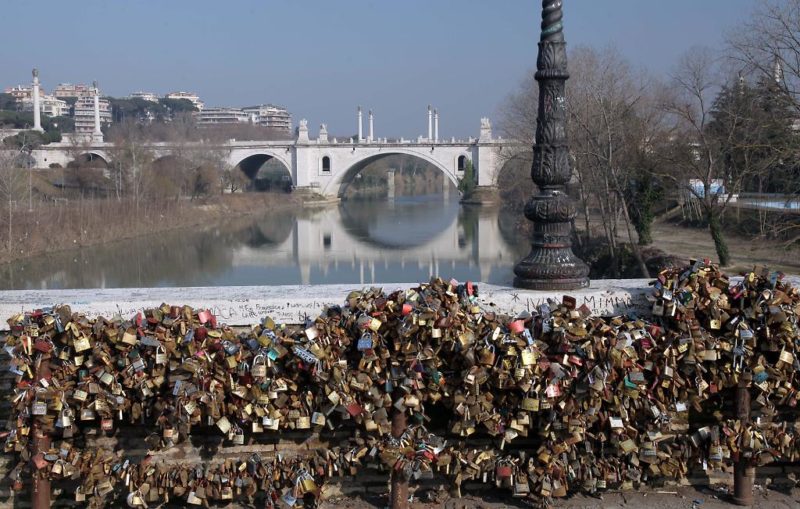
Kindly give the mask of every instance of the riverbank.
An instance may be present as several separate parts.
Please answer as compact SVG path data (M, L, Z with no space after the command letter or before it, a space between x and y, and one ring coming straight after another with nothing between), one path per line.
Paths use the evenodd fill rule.
M301 197L283 193L238 193L220 195L199 199L170 200L164 201L142 200L138 203L131 199L83 199L66 201L34 203L31 211L24 207L22 202L16 202L5 208L0 237L4 240L0 249L0 264L5 264L33 256L83 247L99 246L106 243L146 236L165 234L172 231L196 228L204 228L231 217L248 217L296 207L303 207L305 200Z

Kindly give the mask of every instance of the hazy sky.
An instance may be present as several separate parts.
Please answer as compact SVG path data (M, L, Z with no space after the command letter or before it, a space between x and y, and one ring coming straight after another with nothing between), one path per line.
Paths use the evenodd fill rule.
M3 2L4 22L0 37L0 87L30 81L30 68L38 66L47 91L60 82L90 82L97 78L104 93L120 97L138 89L162 93L173 90L195 90L209 106L239 106L268 102L287 106L296 120L307 118L314 136L320 122L327 122L331 134L354 134L356 105L375 109L376 136L415 136L427 132L426 104L431 103L440 110L440 137L477 135L480 116L495 117L499 105L535 63L541 4L538 0L122 0L7 0ZM566 34L569 45L615 45L637 65L646 65L658 72L669 72L679 55L693 45L722 46L724 34L745 19L759 0L565 0Z

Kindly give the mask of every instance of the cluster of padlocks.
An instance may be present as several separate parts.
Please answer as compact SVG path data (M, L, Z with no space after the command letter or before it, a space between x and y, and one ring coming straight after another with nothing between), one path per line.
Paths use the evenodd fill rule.
M270 503L292 506L317 493L326 478L378 464L410 480L445 474L459 484L468 480L497 484L518 496L559 497L572 492L634 487L652 480L681 478L692 468L723 468L744 457L753 464L798 459L800 426L796 420L800 294L775 273L759 269L733 282L708 262L696 262L687 268L663 271L653 285L652 316L596 317L568 296L511 317L481 303L475 285L435 279L414 289L385 294L379 288L350 293L343 305L327 307L320 316L301 325L280 325L268 318L244 331L219 324L210 311L164 305L132 317L87 318L63 306L21 314L8 319L12 332L4 348L11 356L11 369L18 377L5 449L32 463L36 475L80 481L74 498L97 503L122 495L134 507L177 499L193 505L261 494ZM352 438L306 458L252 456L207 467L171 466L148 460L140 463L100 450L76 449L74 440L88 432L113 434L121 424L143 426L153 432L146 440L150 450L170 448L195 433L218 433L231 445L255 444L263 434L297 431L350 430ZM733 391L741 382L750 385L753 398L750 422L739 422L733 412ZM32 428L48 434L57 446L30 456ZM400 437L392 434L392 414L405 413L409 424ZM49 376L37 377L37 361L49 357ZM492 437L491 446L471 447L473 437ZM11 476L20 479L27 463L22 462Z

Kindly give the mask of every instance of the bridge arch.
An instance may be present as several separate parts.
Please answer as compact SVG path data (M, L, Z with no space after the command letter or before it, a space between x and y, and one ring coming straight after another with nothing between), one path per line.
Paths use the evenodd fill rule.
M348 186L352 183L356 176L370 164L386 157L394 155L406 155L420 159L428 163L443 173L450 181L456 189L458 188L459 178L455 171L456 167L449 168L441 161L427 153L427 149L423 151L405 149L397 147L394 147L378 153L370 153L355 161L350 160L348 168L331 172L334 176L331 180L325 187L323 191L324 195L341 197L344 193ZM335 164L335 160L332 157L331 161Z
M274 159L282 164L292 176L294 182L296 178L292 171L293 164L291 158L292 156L287 147L287 150L267 150L263 149L245 150L233 150L230 155L229 160L231 167L240 168L247 173L245 169L242 165L248 166L255 165L257 161L261 160L261 166L270 159ZM257 171L260 165L254 169Z
M274 153L264 151L260 152L252 153L244 157L238 157L238 162L233 166L243 172L256 190L278 190L289 191L296 183L296 177L293 173L291 164L284 158ZM276 163L266 170L272 174L264 181L258 180L258 175L262 168L270 162Z
M74 166L84 166L91 165L93 166L99 162L102 162L105 167L110 167L110 159L108 155L100 151L88 151L79 154L70 164Z

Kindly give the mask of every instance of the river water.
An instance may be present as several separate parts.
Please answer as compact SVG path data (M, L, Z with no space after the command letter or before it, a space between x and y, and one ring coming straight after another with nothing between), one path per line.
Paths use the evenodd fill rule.
M323 208L280 211L257 218L238 218L203 229L162 233L147 237L33 257L0 267L0 289L17 289L270 285L301 284L362 284L428 281L432 275L500 284L511 284L513 266L529 249L529 245L516 239L510 227L514 219L504 217L494 208L463 206L455 201L445 201L441 195L402 197L392 203L384 201L350 201Z

